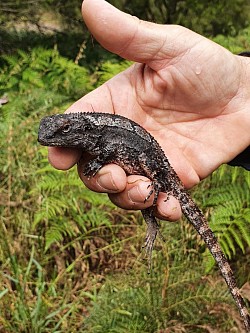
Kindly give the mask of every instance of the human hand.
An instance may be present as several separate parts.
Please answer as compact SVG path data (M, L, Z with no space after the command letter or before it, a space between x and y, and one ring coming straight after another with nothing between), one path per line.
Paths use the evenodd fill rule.
M229 161L250 144L249 84L249 58L235 56L225 49L209 40L191 31L179 26L159 25L143 21L121 12L103 0L85 0L82 7L84 20L92 34L106 49L136 63L129 68L79 100L70 107L67 112L89 111L114 113L125 116L139 123L153 135L162 147L174 168L186 187L190 188L207 176L221 164ZM80 173L82 160L79 166L80 177L89 188L98 192L108 192L111 200L120 207L132 209L141 209L152 205L153 197L145 203L143 202L149 191L148 186L149 182L145 177L133 175L127 177L122 169L116 165L109 165L102 168L94 178L88 180ZM72 149L50 148L49 159L52 165L59 169L68 169L79 160L81 152ZM178 219L181 215L180 207L173 197L165 203L166 195L161 193L157 202L158 217L170 220Z

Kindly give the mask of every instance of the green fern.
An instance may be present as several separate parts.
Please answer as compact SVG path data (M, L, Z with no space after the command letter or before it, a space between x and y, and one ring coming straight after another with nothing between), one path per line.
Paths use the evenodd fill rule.
M72 61L61 56L56 49L52 49L35 48L30 53L26 53L19 49L15 56L2 56L2 59L5 61L6 65L2 70L2 78L0 81L0 92L6 92L10 90L14 90L23 92L30 88L36 87L46 89L52 88L56 91L69 95L74 95L75 99L77 94L79 97L90 89L89 80L89 73L85 68L77 65Z
M244 254L247 246L250 246L250 195L248 186L245 184L239 186L237 183L222 189L217 188L210 191L210 197L205 205L213 207L211 211L210 226L217 235L220 243L226 255L230 258L236 254L237 245Z
M211 317L206 319L207 308L213 304L228 301L228 296L224 289L220 284L212 285L200 282L201 276L198 271L189 272L184 262L180 268L179 263L172 262L172 267L167 273L167 279L165 282L166 275L161 270L163 266L157 268L158 271L153 273L152 277L146 276L143 271L129 272L129 276L115 276L103 285L98 295L92 300L92 305L89 309L91 315L86 319L84 330L91 333L112 332L126 332L130 333L135 332L139 333L150 332L154 332L173 327L173 322L181 326L190 325L191 330L186 332L194 332L192 324L197 323L211 322Z
M52 244L62 242L64 238L68 236L68 237L72 238L76 237L77 232L68 220L67 218L59 218L55 221L52 220L48 229L46 230L45 235L45 252L50 248Z
M250 194L249 190L250 178L250 173L243 169L238 167L231 167L223 165L199 186L195 192L195 196L201 203L203 207L203 210L207 210L209 223L211 228L218 238L220 244L226 256L230 259L237 254L239 249L244 254L247 248L250 244ZM207 272L214 266L215 261L207 249L204 254L204 262Z
M104 204L105 201L103 196L91 192L83 187L83 185L74 171L64 173L47 166L38 170L37 174L39 174L41 180L37 184L36 188L31 191L32 195L42 196L41 206L34 216L33 228L35 229L39 224L43 225L45 222L46 228L45 236L46 242L45 249L47 250L54 242L62 241L67 236L72 237L76 237L79 232L84 233L82 234L91 233L91 229L97 229L103 226L107 227L111 227L111 223L107 213L95 206L96 202ZM86 209L86 203L88 202L92 204L93 209ZM78 231L76 234L76 224ZM70 222L71 218L74 223Z

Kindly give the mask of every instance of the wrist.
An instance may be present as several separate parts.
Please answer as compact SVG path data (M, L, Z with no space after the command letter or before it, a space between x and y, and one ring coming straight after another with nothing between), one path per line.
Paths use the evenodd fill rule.
M232 166L241 166L250 171L250 130L249 132L250 124L250 88L249 90L250 84L250 52L243 52L238 55L241 65L242 76L240 84L241 90L240 92L242 104L242 110L239 106L240 111L242 111L245 115L246 123L241 126L248 129L245 136L243 134L242 143L247 145L244 150L240 151L238 155L232 160L228 164Z
M243 117L239 117L241 124L240 125L241 130L239 133L240 136L242 136L242 149L238 152L240 153L250 145L250 88L250 52L242 52L237 57L240 63L241 70L241 74L239 87L239 91L237 95L237 101L238 103L236 115L240 111L239 116L241 115Z

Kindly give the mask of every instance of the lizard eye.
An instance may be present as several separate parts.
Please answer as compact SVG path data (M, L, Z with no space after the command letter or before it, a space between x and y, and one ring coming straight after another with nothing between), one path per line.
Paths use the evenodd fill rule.
M62 132L66 134L67 133L70 131L70 125L69 124L65 124L63 128L62 127Z

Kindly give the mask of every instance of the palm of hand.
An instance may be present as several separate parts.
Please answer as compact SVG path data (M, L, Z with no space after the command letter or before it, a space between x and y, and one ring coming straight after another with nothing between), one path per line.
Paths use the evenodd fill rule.
M153 135L163 148L177 172L187 187L190 187L209 174L217 167L218 154L225 160L230 157L230 152L222 145L220 140L229 130L230 123L234 121L233 100L236 96L239 88L239 83L236 75L228 77L228 72L237 73L238 63L236 57L219 46L204 38L203 40L190 50L182 50L182 53L167 61L167 55L161 50L161 60L157 55L157 61L152 59L146 64L135 64L126 71L118 75L104 85L101 89L108 90L112 107L115 113L124 115L139 123ZM202 52L210 46L211 50L210 54Z

